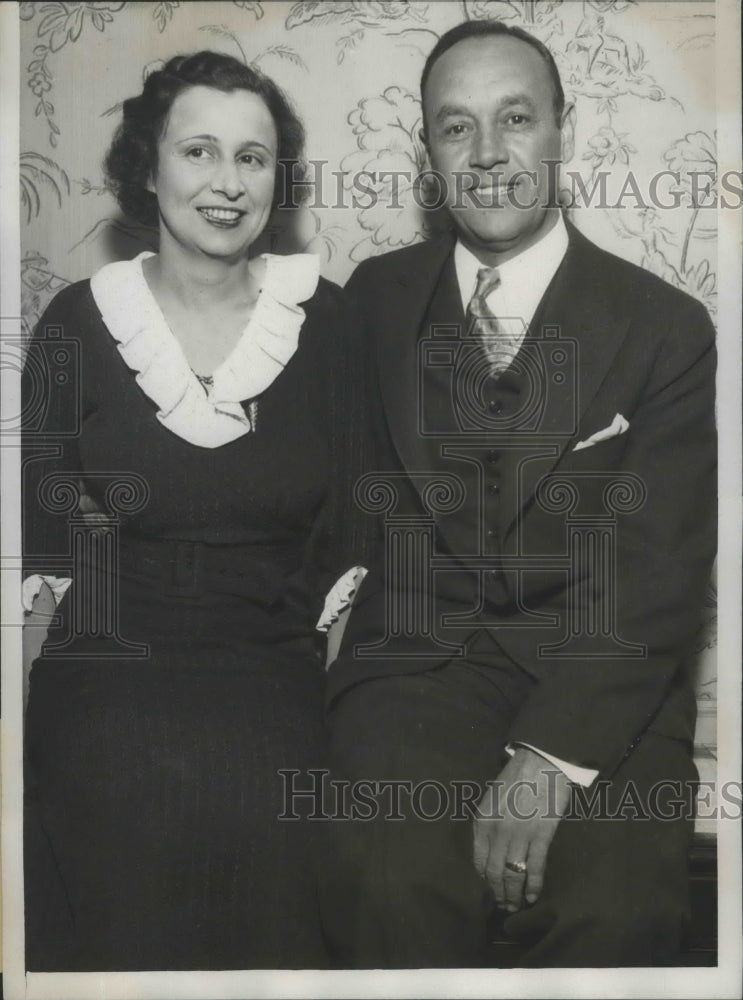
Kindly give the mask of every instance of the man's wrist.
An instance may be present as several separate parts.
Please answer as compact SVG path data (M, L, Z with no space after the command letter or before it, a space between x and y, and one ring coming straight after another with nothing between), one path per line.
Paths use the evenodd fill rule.
M532 745L519 742L507 744L505 748L508 755L515 756L522 751L536 755L547 761L563 773L569 782L588 788L598 775L598 770L587 768L567 762Z

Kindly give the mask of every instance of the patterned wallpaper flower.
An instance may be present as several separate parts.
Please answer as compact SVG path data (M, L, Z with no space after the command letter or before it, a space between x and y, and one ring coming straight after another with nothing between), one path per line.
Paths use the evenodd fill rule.
M22 284L25 329L30 330L48 301L63 284L88 276L105 263L156 246L156 234L122 217L102 177L101 163L124 99L139 90L145 75L175 53L210 47L229 53L273 76L292 98L308 127L308 154L323 182L293 225L277 224L270 232L271 245L280 250L307 248L321 255L325 275L343 284L359 260L423 239L439 220L420 208L422 190L415 179L427 164L419 135L421 116L418 83L425 57L442 33L461 21L498 18L535 33L553 52L569 99L575 101L578 121L575 157L564 169L572 220L600 245L640 264L700 299L715 317L716 283L716 216L704 200L714 198L718 183L713 115L706 95L714 88L714 6L697 0L680 3L622 0L305 0L301 2L21 2L21 120ZM714 611L710 611L701 636L700 699L708 701L714 686ZM664 171L673 175L653 200L647 195L654 179ZM609 207L590 195L604 184Z

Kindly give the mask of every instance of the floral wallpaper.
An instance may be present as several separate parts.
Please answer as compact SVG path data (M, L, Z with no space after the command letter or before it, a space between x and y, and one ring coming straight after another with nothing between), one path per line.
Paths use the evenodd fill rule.
M22 283L25 329L29 332L52 295L67 283L88 276L103 264L155 246L156 234L121 216L103 180L101 165L123 99L139 91L145 75L175 53L210 47L231 54L271 75L289 94L308 127L308 158L315 168L314 196L291 222L278 221L267 236L272 250L305 249L320 253L324 275L343 284L359 260L419 241L441 223L435 213L422 211L416 177L425 167L418 82L425 57L442 33L464 19L498 19L527 28L554 52L567 96L577 105L576 152L563 173L563 194L573 222L600 245L651 270L701 300L716 316L716 211L706 206L718 187L715 124L715 4L704 0L679 3L624 0L439 0L313 0L278 2L21 2L21 119ZM697 756L700 766L715 757L715 594L712 586L699 639L698 690L700 711Z

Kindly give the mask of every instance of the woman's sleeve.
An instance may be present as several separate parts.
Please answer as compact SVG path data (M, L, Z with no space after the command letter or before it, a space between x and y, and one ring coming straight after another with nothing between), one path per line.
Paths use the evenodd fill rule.
M77 304L80 286L73 286L59 293L44 312L28 345L22 373L22 476L23 570L25 578L36 573L64 579L69 576L71 568L68 521L70 511L65 509L65 499L74 496L81 471L78 444L82 419L83 393L82 354Z

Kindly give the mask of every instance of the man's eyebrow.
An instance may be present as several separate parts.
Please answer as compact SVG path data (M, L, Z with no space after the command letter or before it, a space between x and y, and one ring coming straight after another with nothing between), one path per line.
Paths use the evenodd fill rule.
M518 93L520 94L511 95L503 99L499 106L501 108L506 108L521 104L526 105L530 108L535 108L535 103L532 97L527 93Z
M473 113L472 109L460 105L446 104L441 107L435 116L435 121L442 121L447 118L456 116L471 117ZM518 93L504 97L497 105L499 111L517 105L525 105L532 109L535 107L534 101L528 93Z
M443 105L435 115L435 120L440 121L444 120L445 118L457 116L471 116L472 112L464 107L456 105Z

